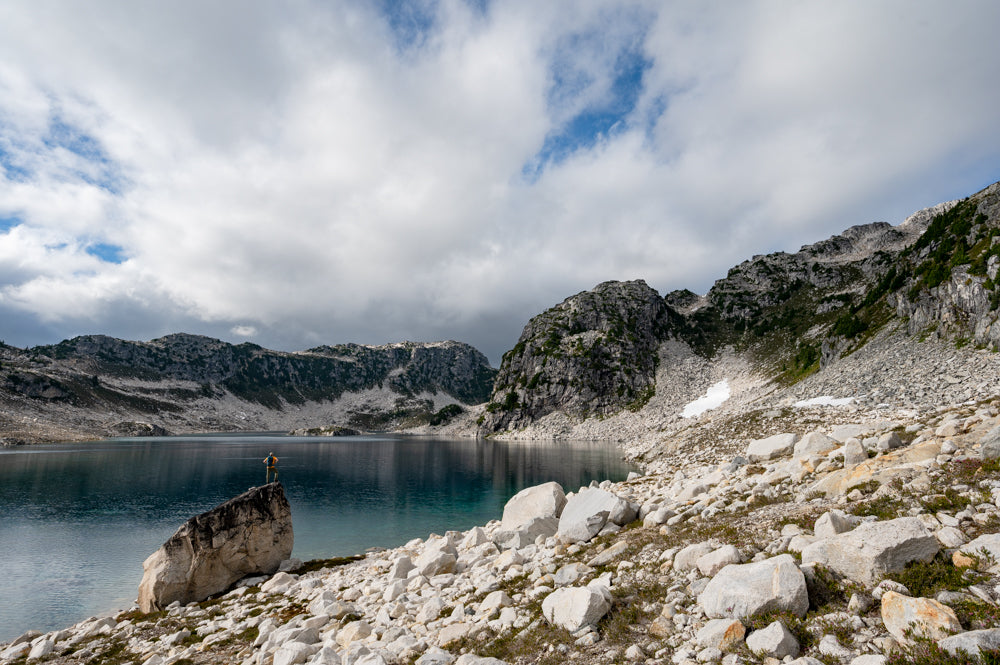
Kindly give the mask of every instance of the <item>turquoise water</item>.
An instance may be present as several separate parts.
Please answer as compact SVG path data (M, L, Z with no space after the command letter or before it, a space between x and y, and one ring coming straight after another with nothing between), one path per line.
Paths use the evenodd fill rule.
M0 449L0 559L4 566L4 583L0 585L0 641L9 640L28 629L49 630L65 627L95 614L129 606L135 598L144 560L187 519L265 481L264 457L272 450L279 459L279 476L291 504L295 537L294 555L304 560L359 553L372 546L390 547L451 529L464 530L500 517L505 500L524 487L555 479L569 491L594 480L622 480L630 469L613 446L600 444L531 444L384 436L321 439L263 435L209 435L194 437L168 437Z

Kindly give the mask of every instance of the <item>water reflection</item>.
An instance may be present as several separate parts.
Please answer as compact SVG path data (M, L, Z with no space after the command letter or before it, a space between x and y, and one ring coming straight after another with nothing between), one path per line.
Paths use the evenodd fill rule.
M450 529L464 529L499 517L505 500L523 487L555 479L569 490L596 480L623 478L629 470L613 447L601 444L545 444L378 436L325 439L243 435L138 439L0 450L0 542L4 543L5 584L0 586L0 642L30 628L46 630L71 624L94 613L128 604L135 596L143 559L160 545L185 519L261 483L266 469L262 459L272 450L279 459L278 470L292 507L296 555L304 559L357 553L371 546L395 546L413 538Z

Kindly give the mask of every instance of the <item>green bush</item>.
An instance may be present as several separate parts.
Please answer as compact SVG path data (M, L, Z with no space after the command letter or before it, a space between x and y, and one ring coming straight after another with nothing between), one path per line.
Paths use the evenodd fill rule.
M846 314L837 319L831 332L835 335L844 337L848 339L853 339L868 329L868 324L863 321L855 314Z
M931 562L914 561L907 564L902 572L889 575L889 578L905 585L915 597L932 597L939 592L945 590L953 591L970 585L985 579L983 575L974 571L955 567L949 557L941 551Z
M437 426L445 423L464 412L463 408L457 404L448 404L430 417L429 424L433 426Z

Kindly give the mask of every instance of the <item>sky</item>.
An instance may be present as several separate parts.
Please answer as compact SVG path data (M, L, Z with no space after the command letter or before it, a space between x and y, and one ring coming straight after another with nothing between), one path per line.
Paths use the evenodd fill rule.
M684 288L703 293L732 266L758 253L795 250L863 222L899 223L916 210L971 194L1000 179L999 3L994 0L695 1L487 0L230 1L7 0L0 4L0 340L24 348L93 333L143 341L181 331L291 351L327 344L455 340L471 343L496 365L532 316L603 281L642 279L662 294Z

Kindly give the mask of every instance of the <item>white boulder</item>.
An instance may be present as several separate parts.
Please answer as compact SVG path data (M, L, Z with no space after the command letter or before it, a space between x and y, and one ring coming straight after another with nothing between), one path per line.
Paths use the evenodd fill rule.
M606 524L611 523L622 526L629 523L636 518L637 511L629 502L606 490L591 487L583 490L569 498L559 518L557 535L562 539L573 542L583 542L588 541L600 532Z
M512 497L505 505L499 529L494 537L494 543L503 548L519 548L533 543L540 536L548 537L555 534L558 524L558 518L562 513L567 501L563 488L556 481L523 489Z
M756 462L765 461L788 455L794 451L794 447L800 436L794 433L784 433L761 439L755 440L751 442L747 449L747 457L750 462Z
M766 560L744 564L732 564L725 567L711 579L698 598L698 603L710 618L747 618L773 610L790 612L799 616L804 616L809 607L809 599L804 575L790 555L784 554Z
M571 632L575 632L586 626L595 625L610 609L611 605L610 601L600 589L589 587L571 587L558 589L549 594L542 602L542 608L543 616L550 624L561 627Z
M147 613L163 609L175 600L184 603L200 601L214 594L224 591L240 579L250 575L275 573L282 562L290 557L293 546L293 532L290 506L280 483L274 482L248 491L204 513L192 517L143 563L144 574L139 587L138 599L140 610Z
M852 581L871 587L888 574L902 571L906 563L913 561L929 562L940 549L940 545L918 517L903 517L892 520L864 523L852 530L817 542L802 550L802 562L821 564Z
M697 563L697 567L702 575L709 577L714 575L727 565L742 563L742 557L738 549L732 545L725 545L698 558Z
M765 628L755 631L746 638L746 645L752 653L782 659L787 656L796 657L799 652L800 646L797 640L781 621L774 621Z
M840 444L832 438L820 432L809 432L794 444L793 452L793 456L797 458L808 458L814 456L824 456L831 451L839 447Z
M961 651L972 657L979 657L981 650L995 650L1000 649L1000 628L992 628L969 631L938 640L938 646L953 656L959 656Z

